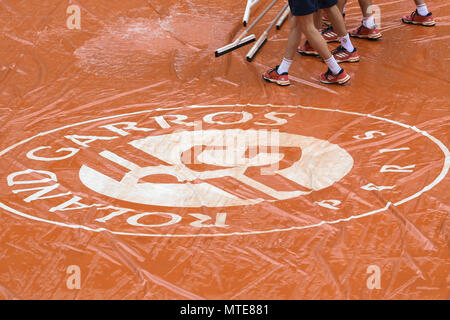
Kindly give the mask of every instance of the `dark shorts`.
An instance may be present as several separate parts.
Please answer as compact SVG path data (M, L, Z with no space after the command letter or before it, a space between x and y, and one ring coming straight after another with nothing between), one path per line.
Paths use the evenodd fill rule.
M337 4L337 0L289 0L289 4L291 12L294 16L302 16L312 14L320 9L324 9L329 8Z

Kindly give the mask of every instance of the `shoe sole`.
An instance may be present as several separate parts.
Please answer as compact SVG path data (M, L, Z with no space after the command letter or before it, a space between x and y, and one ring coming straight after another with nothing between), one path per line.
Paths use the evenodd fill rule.
M356 38L372 40L372 41L379 40L382 38L382 34L380 33L373 35L364 35L350 34L350 36Z
M303 51L297 50L298 53L304 56L312 56L319 57L319 54L315 52L309 51Z
M339 37L337 35L333 38L328 38L330 39L325 38L323 34L322 35L322 36L327 43L338 42L340 42Z
M337 63L347 63L345 62L352 63L358 62L360 61L360 57L358 56L359 57L355 57L348 59L344 60L340 60L335 58Z
M264 75L262 76L263 80L264 80L271 83L274 83L280 86L289 86L290 84L290 82L288 81L283 81L275 80L268 78L267 79Z
M427 27L431 27L436 25L435 21L431 22L419 22L404 20L402 17L402 22L406 24L419 25L425 26Z
M340 80L336 81L331 81L323 80L319 79L320 82L326 84L337 84L342 85L346 83L351 79L350 75L347 75L346 77Z

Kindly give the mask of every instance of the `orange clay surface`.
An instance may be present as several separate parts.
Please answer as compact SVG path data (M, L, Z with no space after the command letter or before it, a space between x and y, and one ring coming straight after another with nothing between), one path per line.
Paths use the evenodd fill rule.
M269 40L251 64L244 59L251 45L215 59L214 52L244 30L241 23L246 1L190 0L126 0L33 1L0 0L0 265L0 299L448 299L449 273L449 150L449 69L450 0L431 0L427 2L438 23L431 28L401 24L401 17L414 9L413 1L375 1L381 11L382 41L352 40L362 57L359 63L342 65L353 78L346 86L324 86L315 79L327 68L318 58L297 56L290 70L291 87L280 87L263 81L260 74L281 62L288 33L288 24L270 32ZM356 1L349 1L346 11L347 28L358 27L362 15ZM81 7L81 29L68 29L69 4ZM253 31L259 37L283 5L281 0ZM70 271L69 266L78 266L81 272L80 289L70 289ZM252 10L250 23L267 3L263 1ZM376 269L380 272L379 288L373 280Z

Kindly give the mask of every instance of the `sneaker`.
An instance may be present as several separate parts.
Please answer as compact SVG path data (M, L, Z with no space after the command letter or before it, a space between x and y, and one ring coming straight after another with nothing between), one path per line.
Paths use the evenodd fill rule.
M303 55L315 56L319 56L318 52L310 45L308 41L306 41L305 44L299 47L298 46L297 52Z
M347 62L358 62L360 59L359 55L356 48L355 47L352 53L347 50L341 45L331 52L333 53L332 54L338 63Z
M351 77L342 69L341 70L337 75L333 75L333 74L329 68L326 73L321 74L319 78L319 81L326 84L341 84L341 85L346 83L349 81Z
M272 82L277 84L281 86L286 86L290 85L290 82L288 77L288 73L284 72L286 73L279 74L277 70L279 66L274 67L276 68L270 70L262 75L263 79L269 82Z
M417 10L413 12L412 12L410 16L406 16L402 17L402 22L408 24L420 25L427 26L433 26L435 25L435 21L433 17L431 12L429 12L426 16L422 16L418 14Z
M321 33L326 42L339 42L339 36L334 31L333 27L331 26L330 26L325 29L321 31Z
M350 36L358 38L360 38L372 40L376 40L381 39L382 35L379 30L375 27L371 29L367 28L362 23L359 27L349 32Z

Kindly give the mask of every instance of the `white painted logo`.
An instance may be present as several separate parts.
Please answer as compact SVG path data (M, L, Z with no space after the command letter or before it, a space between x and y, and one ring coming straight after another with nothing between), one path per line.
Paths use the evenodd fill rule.
M450 153L443 143L423 130L389 119L346 111L297 106L219 105L152 109L88 120L37 134L0 151L0 189L4 191L0 209L37 222L96 232L106 231L120 235L159 237L199 237L245 235L292 231L340 223L381 213L419 197L443 180L450 167ZM424 145L421 158L418 162L418 146ZM331 127L319 122L328 121Z
M327 187L343 178L352 169L353 159L347 152L338 146L323 140L280 132L276 147L295 147L302 151L301 158L286 168L274 170L272 174L278 174L291 182L302 186L310 191L278 191L267 184L261 182L246 174L251 167L264 167L279 163L285 157L282 153L267 152L271 146L269 141L264 146L258 145L258 132L253 130L233 130L184 131L166 135L152 136L130 142L132 146L168 164L165 165L142 167L109 151L104 151L99 155L130 170L120 181L118 181L85 165L81 167L79 175L82 183L95 192L120 200L149 205L173 207L222 207L252 204L271 199L284 200L307 194ZM219 179L225 177L231 177L248 187L256 189L269 197L256 199L242 199L218 186L208 183L208 179ZM183 155L196 146L201 147L196 158L197 164L213 165L215 170L192 170L183 160ZM173 176L178 183L139 183L143 177L162 174ZM261 147L265 148L265 152L261 152L248 159L245 154L251 148L255 150Z

